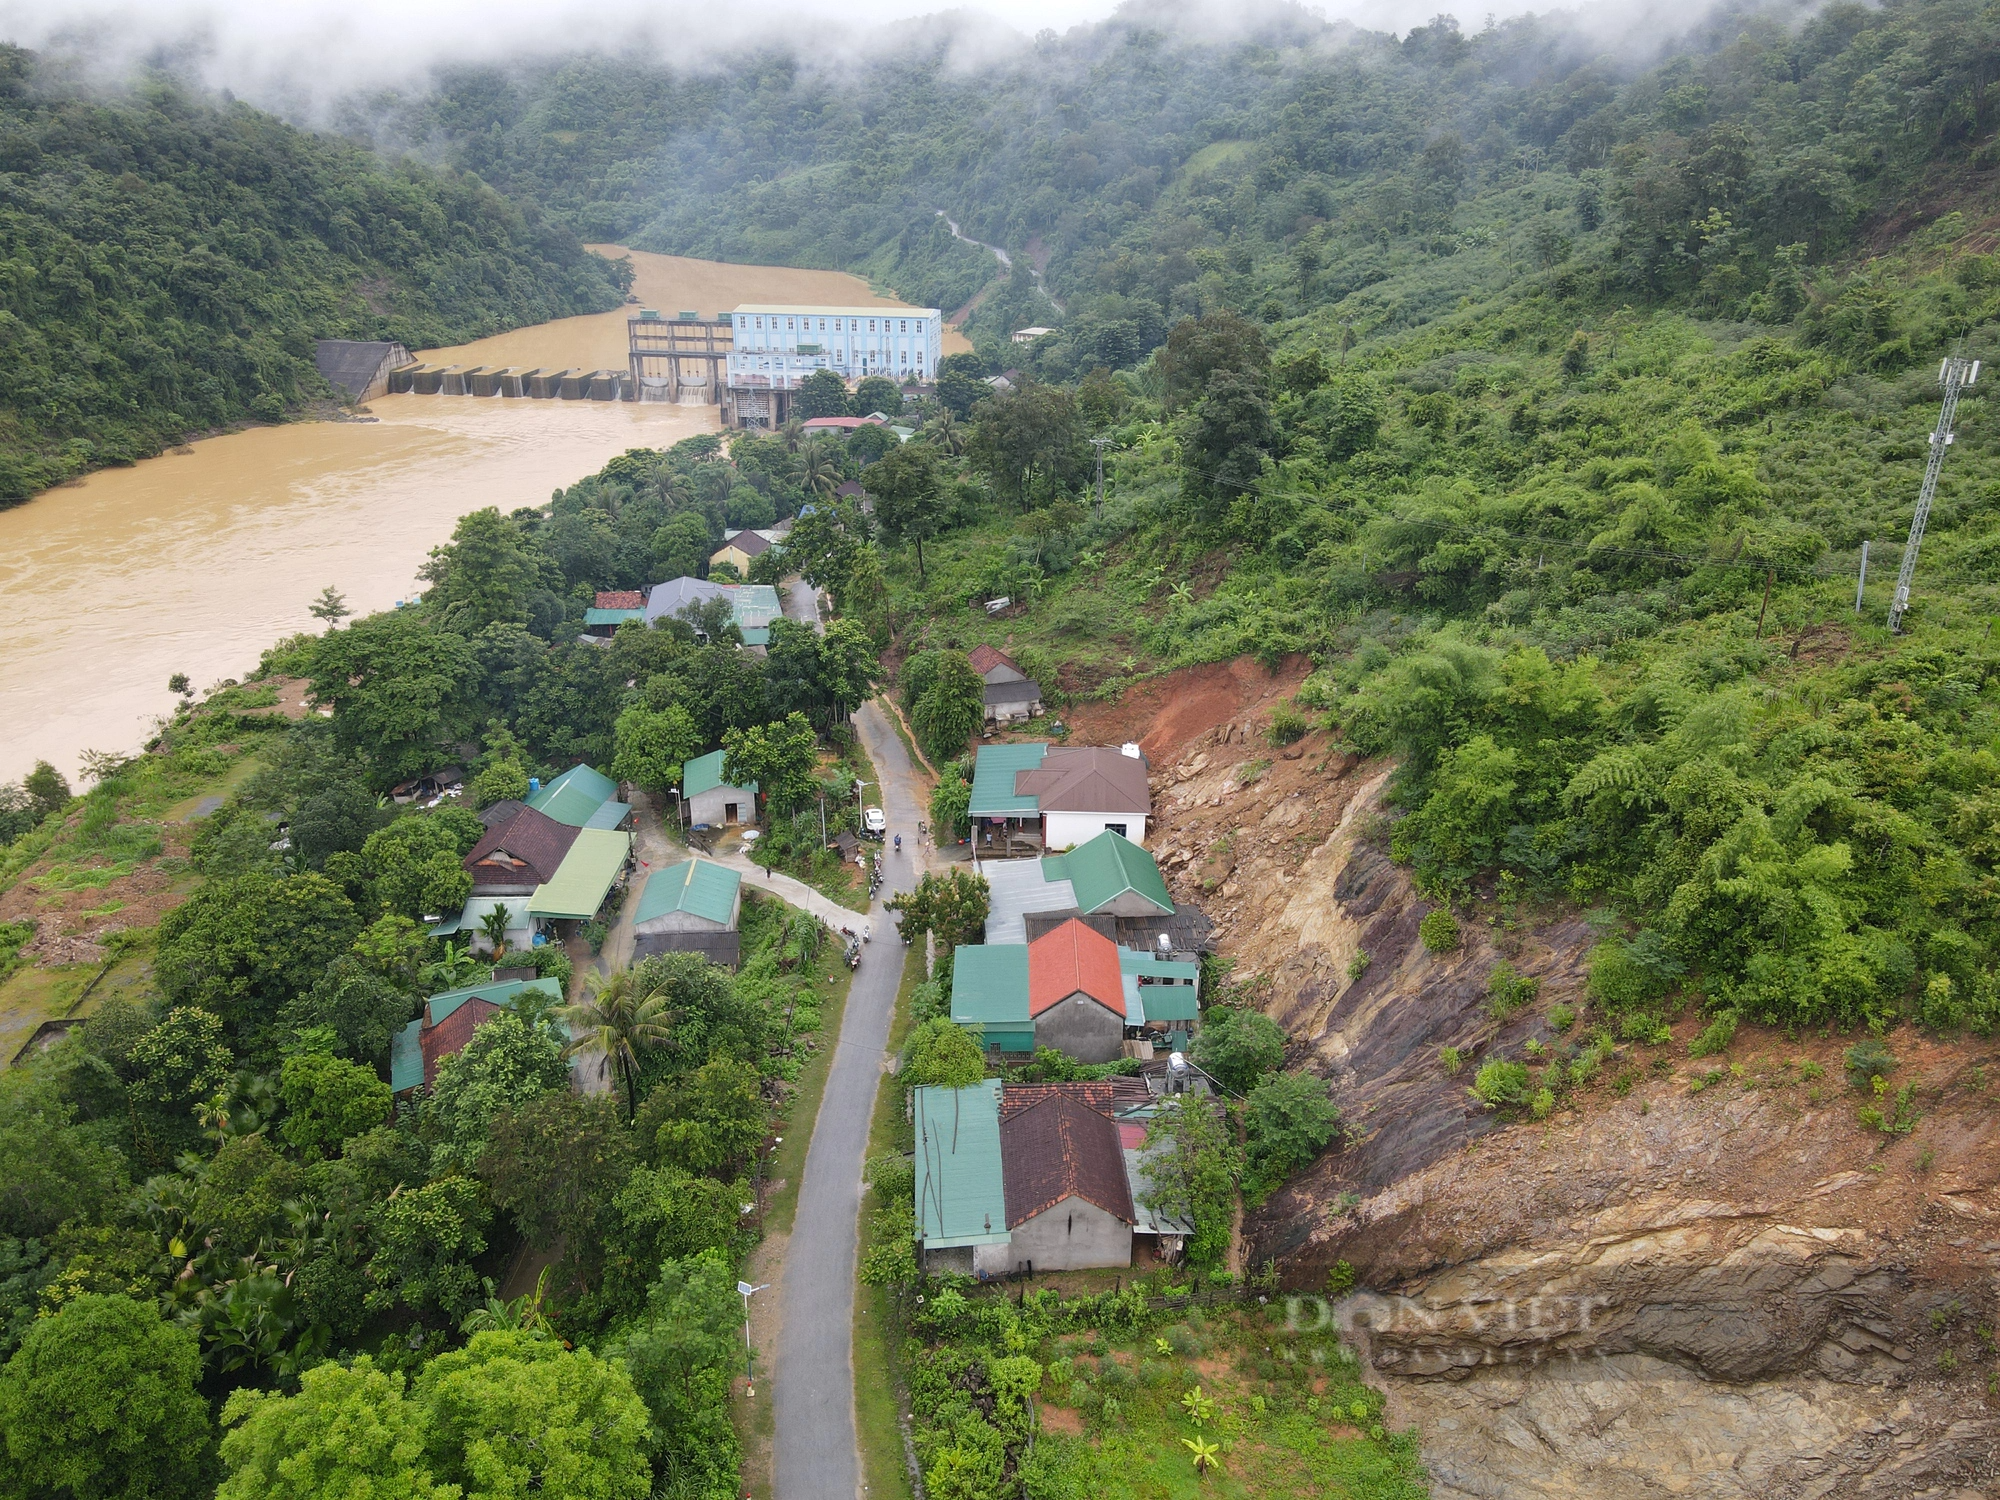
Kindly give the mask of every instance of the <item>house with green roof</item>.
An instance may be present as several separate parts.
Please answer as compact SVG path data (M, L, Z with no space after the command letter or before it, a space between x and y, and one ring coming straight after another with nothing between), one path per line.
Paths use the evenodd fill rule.
M391 1086L398 1097L432 1085L438 1062L462 1049L478 1026L502 1010L517 1008L523 995L531 992L543 1007L562 1004L561 988L553 978L495 981L433 995L426 1000L421 1013L391 1039Z
M1117 748L1053 745L1043 742L984 744L977 753L968 812L976 825L985 824L984 849L999 833L1003 850L1010 855L1016 831L1032 831L1043 850L1062 850L1075 847L1110 829L1143 847L1152 814L1147 762L1136 743Z
M621 831L586 828L581 829L552 879L537 887L528 903L529 916L541 921L587 921L595 917L614 887L622 880L631 853L632 835Z
M732 869L709 860L690 858L648 873L634 912L635 960L666 952L698 952L715 964L733 969L740 963L741 874Z
M998 1078L962 1088L918 1087L912 1091L911 1108L914 1136L916 1234L927 1269L996 1274L1012 1270L1012 1255L1001 1147L1000 1108L1002 1087Z
M578 764L532 791L526 802L527 806L558 822L577 828L615 829L623 825L630 813L630 806L616 800L618 783L588 765Z
M1109 829L1064 853L1044 857L1041 861L1044 881L1069 881L1079 910L1090 913L1137 917L1173 915L1175 905L1153 858L1145 849Z
M686 762L683 768L682 798L690 824L717 827L757 821L757 783L751 780L746 787L730 785L723 780L724 752L719 749Z

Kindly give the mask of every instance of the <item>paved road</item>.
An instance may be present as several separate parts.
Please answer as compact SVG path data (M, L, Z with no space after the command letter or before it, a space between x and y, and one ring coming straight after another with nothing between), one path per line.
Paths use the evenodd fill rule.
M782 602L783 612L786 618L811 625L815 630L822 630L823 622L820 615L817 589L795 574L783 581L785 591Z
M861 1179L876 1091L882 1079L889 1028L907 950L896 940L891 916L878 905L870 917L876 934L857 969L805 1165L790 1250L780 1281L781 1318L774 1363L776 1500L856 1500L861 1493L854 1412L852 1325ZM858 731L884 782L881 791L891 833L905 833L904 850L887 858L884 898L915 883L920 856L913 835L923 800L908 754L878 706L870 702L854 716Z

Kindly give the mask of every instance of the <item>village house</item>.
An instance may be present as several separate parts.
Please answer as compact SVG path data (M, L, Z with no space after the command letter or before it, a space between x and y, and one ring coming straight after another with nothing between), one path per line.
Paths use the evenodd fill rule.
M556 876L581 830L518 802L506 802L486 811L509 810L488 822L487 832L461 862L473 880L472 892L461 911L447 915L429 930L434 937L465 933L474 952L492 952L484 921L496 908L506 913L504 941L509 948L531 947L538 929L528 907L537 890Z
M1105 1063L1129 1056L1150 1058L1156 1045L1182 1051L1198 1023L1200 964L1123 946L1089 919L1067 915L1024 943L961 945L954 950L950 1015L986 1052L1003 1060L1024 1061L1039 1047L1051 1048L1084 1063Z
M1094 1083L1020 1086L989 1079L963 1089L920 1087L914 1090L916 1239L925 1270L980 1276L1145 1265L1177 1257L1192 1227L1145 1206L1152 1193L1144 1146L1146 1124L1158 1107L1158 1096L1144 1079L1120 1078Z
M634 912L635 960L667 952L697 952L716 965L734 970L740 963L741 876L737 871L708 860L691 858L648 873Z
M644 618L650 625L663 618L681 618L690 605L718 599L728 602L732 620L747 647L762 648L768 646L770 625L782 615L782 605L774 586L763 584L725 584L683 576L654 586L648 593Z
M724 827L739 823L757 822L756 799L758 788L754 781L743 787L728 785L723 779L724 751L717 750L685 762L683 769L682 800L689 826Z
M433 995L424 1002L422 1012L391 1039L391 1088L399 1098L433 1085L438 1062L464 1048L476 1029L504 1009L514 1009L523 993L531 991L543 1007L562 1004L560 988L554 980L534 977L502 970L488 983Z
M617 800L617 783L588 765L578 764L545 784L533 779L526 806L556 821L578 828L616 829L625 825L631 814L630 805Z
M987 722L1001 724L1023 721L1043 712L1041 686L1027 676L1013 660L995 646L981 644L968 653L969 662L984 682L984 716Z
M710 568L726 563L735 568L739 576L747 579L752 560L769 552L782 551L780 540L782 533L766 530L740 530L726 537L721 547L710 555Z
M1147 764L1136 743L1118 749L1062 746L1034 741L983 745L978 750L968 812L982 836L974 852L979 855L1065 850L1108 830L1144 847L1151 810Z
M624 591L597 591L593 606L585 611L585 634L593 639L610 640L618 626L628 620L645 619L646 594L639 590Z
M1033 859L982 862L989 889L989 913L984 927L987 944L1024 944L1069 916L1078 916L1122 946L1193 964L1211 947L1212 923L1198 905L1174 902L1154 860L1146 851L1110 830L1063 854Z

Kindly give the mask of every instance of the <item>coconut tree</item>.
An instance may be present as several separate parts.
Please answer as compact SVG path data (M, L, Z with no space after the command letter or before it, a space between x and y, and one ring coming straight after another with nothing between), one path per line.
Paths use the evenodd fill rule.
M497 903L479 921L480 929L489 942L491 949L491 957L497 964L507 949L506 935L510 915L505 906Z
M788 453L797 453L807 440L804 424L800 419L794 417L787 420L778 431Z
M586 1052L598 1053L602 1068L616 1069L627 1097L629 1119L636 1111L636 1093L641 1054L665 1044L671 1031L668 996L648 990L630 969L606 979L591 975L585 1000L560 1008L555 1015L565 1023L571 1038L562 1055L567 1059Z
M841 482L840 468L822 444L816 441L806 445L800 477L800 486L810 494L822 498L831 498Z
M923 435L949 455L956 457L962 454L965 444L965 431L949 408L941 410L924 425Z

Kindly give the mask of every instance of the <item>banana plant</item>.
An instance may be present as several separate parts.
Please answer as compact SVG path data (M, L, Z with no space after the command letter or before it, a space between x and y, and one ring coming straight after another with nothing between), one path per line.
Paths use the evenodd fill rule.
M1220 1445L1206 1441L1202 1436L1182 1439L1183 1446L1190 1450L1196 1475L1202 1475L1220 1468Z
M485 1302L465 1316L460 1330L468 1335L484 1331L514 1331L553 1334L553 1329L544 1310L550 1267L545 1266L539 1275L533 1292L511 1300L498 1298L491 1278L484 1278Z

